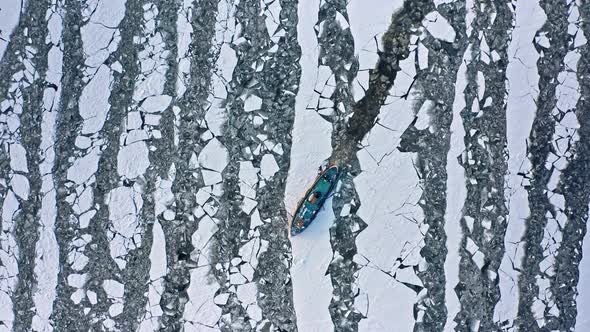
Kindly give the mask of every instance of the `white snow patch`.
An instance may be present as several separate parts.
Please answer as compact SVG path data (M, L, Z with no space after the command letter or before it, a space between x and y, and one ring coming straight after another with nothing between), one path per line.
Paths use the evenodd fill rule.
M293 258L291 273L293 285L293 299L298 319L297 321L298 329L302 331L320 330L325 331L332 330L333 326L328 309L332 295L332 286L330 276L326 272L332 257L332 251L329 239L329 229L333 222L334 218L331 198L325 204L323 210L309 227L302 233L291 239Z
M24 9L23 0L15 0L11 1L3 1L0 8L0 59L2 59L4 55L6 49L10 41L11 36L13 31L19 22L20 18L22 14L20 9ZM5 316L0 315L1 318ZM2 303L0 302L0 308Z

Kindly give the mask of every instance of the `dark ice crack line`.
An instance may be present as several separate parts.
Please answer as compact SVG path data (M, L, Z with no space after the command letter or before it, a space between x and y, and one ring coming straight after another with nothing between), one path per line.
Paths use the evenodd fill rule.
M109 200L117 182L117 159L122 122L131 103L134 81L138 73L137 52L134 41L141 28L142 3L138 1L113 4L120 7L107 7L112 4L104 1L79 8L75 2L67 2L66 21L72 20L78 24L85 21L79 31L74 30L72 49L65 49L65 57L75 54L79 60L78 66L98 67L89 78L88 84L79 84L84 71L74 70L69 78L73 86L66 86L67 92L75 92L71 98L72 104L62 104L62 109L72 108L73 117L60 116L57 126L58 131L75 132L69 139L72 145L64 146L57 150L60 162L57 166L57 186L66 190L58 191L58 239L61 251L60 261L67 262L69 266L61 271L58 286L58 297L53 315L56 328L77 329L88 326L110 330L116 328L116 322L112 319L122 312L124 286L121 282L120 268L124 268L113 256L107 235L109 224ZM108 39L104 48L96 43L86 43L90 34L113 30L104 26L121 26L120 39ZM95 93L100 94L101 102L95 103ZM112 53L102 52L105 48L113 48ZM78 55L81 50L85 50L84 57ZM62 154L71 154L74 158L70 159ZM95 24L100 20L105 24ZM110 11L112 15L104 15Z
M526 221L526 229L523 237L524 245L524 253L521 273L518 281L519 293L518 319L515 325L522 329L533 330L550 330L556 328L553 316L561 316L556 301L559 290L551 286L555 274L553 264L562 236L562 230L568 218L565 210L563 193L558 190L556 186L563 169L571 157L570 148L575 128L568 128L567 120L575 117L573 109L575 105L564 105L559 95L565 92L561 86L564 79L562 72L568 72L568 50L573 50L575 46L575 33L568 33L568 17L577 4L574 0L568 4L564 1L541 1L540 5L545 11L548 19L537 33L533 42L540 55L537 65L540 77L539 84L539 96L536 102L537 108L529 139L528 152L531 168L524 176L527 181L526 187L528 192L530 214Z
M195 1L185 3L177 9L177 20L186 17L182 24L177 23L177 29L187 29L192 32L188 40L177 30L176 38L178 57L182 60L178 64L175 87L176 99L173 107L174 117L167 120L174 129L167 134L173 136L172 142L168 142L169 148L173 149L172 163L160 169L161 201L155 209L165 239L166 265L160 290L154 289L154 293L159 300L159 308L162 312L159 330L179 330L200 324L214 325L217 320L212 299L206 299L201 303L194 303L191 294L197 292L209 294L202 281L194 277L203 270L206 276L209 267L207 250L194 240L199 231L215 225L211 219L214 215L211 210L204 211L202 206L215 204L215 195L219 195L219 185L202 178L203 171L196 157L204 151L208 139L214 139L205 124L207 110L212 106L209 101L212 88L212 76L215 70L219 50L215 38L215 16L222 1ZM210 315L206 316L202 310L211 310ZM212 317L205 321L201 317ZM204 240L209 240L210 235Z
M47 56L51 45L46 43L48 32L48 15L51 11L51 1L29 3L24 10L24 14L12 36L0 69L2 77L11 78L4 80L0 87L2 102L0 106L2 113L0 150L2 163L1 172L2 233L0 237L0 249L3 253L0 262L0 296L5 304L0 322L16 330L23 330L32 324L34 313L33 292L37 283L34 273L36 243L39 238L39 218L41 214L42 180L40 165L43 155L40 135L26 135L30 132L41 132L42 123L44 112L43 95L46 84L48 60Z
M445 302L445 288L444 265L447 253L446 242L446 234L444 229L446 204L447 156L450 146L450 126L452 121L455 92L453 86L467 46L465 19L467 4L463 1L455 1L450 3L439 5L434 13L438 15L434 21L444 21L453 33L440 36L436 28L427 29L420 41L428 50L428 66L422 69L418 62L416 89L420 97L416 105L417 118L401 136L400 150L406 152L416 152L416 170L421 181L422 193L419 203L424 215L422 223L426 226L423 246L420 253L426 263L424 268L420 268L417 274L425 286L414 309L416 322L414 331L441 331L445 325L447 318L447 308ZM425 128L417 123L423 116L430 117L429 123Z
M579 93L577 102L556 115L560 125L556 130L560 133L554 144L558 146L556 150L563 152L562 158L567 158L567 165L560 175L559 182L553 191L555 195L563 195L563 205L554 207L559 221L562 241L555 254L553 267L554 273L550 279L550 287L553 301L560 315L547 316L547 330L552 329L567 331L572 331L576 329L576 322L586 318L578 316L577 298L579 293L577 288L580 280L580 270L579 266L582 259L582 246L588 227L588 216L590 192L590 106L588 101L590 96L590 48L587 41L590 37L590 4L586 3L572 2L572 6L569 12L569 17L575 16L570 22L571 34L574 38L574 42L569 45L568 50L574 53L573 57L578 59L575 74L578 86L574 94ZM579 38L581 34L586 41L583 46L579 47ZM568 72L574 75L573 71L574 67L566 64ZM580 16L575 18L576 12Z
M509 44L514 23L514 7L512 1L483 1L474 3L475 14L469 38L469 62L467 66L467 85L465 91L465 107L461 112L465 134L464 138L465 150L460 157L460 164L465 171L467 193L462 211L461 226L463 235L460 248L461 257L459 271L460 280L455 289L462 307L454 319L457 331L469 331L476 328L488 331L497 330L498 326L494 320L494 309L500 298L500 289L498 285L499 269L504 253L504 240L507 224L507 208L505 194L505 177L507 173L506 124L506 70L508 63L507 49Z
M221 329L245 331L263 329L291 331L296 329L289 269L291 264L291 251L288 239L287 216L283 203L284 191L289 161L291 137L284 134L291 132L294 116L294 107L301 71L298 62L301 53L297 40L297 1L270 1L262 4L258 1L247 1L236 5L236 31L232 45L237 58L226 101L227 120L224 124L222 142L229 152L229 163L222 173L223 185L223 194L218 214L219 230L215 233L213 259L216 264L214 273L220 285L217 297L223 312L219 324Z

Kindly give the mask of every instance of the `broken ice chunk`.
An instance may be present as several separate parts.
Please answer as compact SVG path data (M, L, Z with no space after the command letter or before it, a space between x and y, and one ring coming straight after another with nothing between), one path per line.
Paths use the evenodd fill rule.
M79 227L82 229L87 228L92 217L96 214L96 210L90 210L83 214L79 217Z
M252 215L251 217L250 228L251 229L253 229L263 224L263 222L257 209L256 209Z
M244 275L249 281L253 280L254 272L255 272L253 268L250 264L247 263L240 266L240 270L243 276Z
M81 149L86 149L91 146L92 142L92 141L89 137L85 136L77 136L75 140L75 146Z
M213 217L216 213L218 211L218 207L214 205L214 203L213 201L209 201L211 202L205 204L203 207L204 211L210 216Z
M406 267L407 268L400 269L396 272L395 277L396 275L396 280L409 284L421 286L423 285L421 280L417 276L412 268Z
M210 130L208 130L201 134L200 139L205 142L208 141L214 137Z
M197 218L201 218L205 213L204 209L200 206L199 206L193 210L193 215Z
M454 42L456 34L453 28L449 23L448 20L437 11L434 11L427 14L422 22L423 25L434 38L442 40L449 42Z
M214 303L220 305L224 305L226 304L228 299L229 299L229 294L227 293L223 293L218 295L214 298Z
M466 225L469 230L469 232L473 232L474 219L472 217L468 216L464 216L464 219L466 223Z
M216 138L210 140L207 145L203 148L198 157L198 161L201 166L205 168L219 172L223 171L227 165L228 161L228 154L227 150Z
M144 141L139 141L123 147L119 151L117 159L117 169L119 174L130 179L133 179L145 173L150 164L148 156L148 148Z
M113 303L109 308L109 314L111 317L115 317L121 313L123 312L123 304L121 303Z
M246 214L250 214L250 213L257 205L257 201L251 199L247 197L244 198L241 208Z
M263 124L263 118L259 116L255 116L253 119L253 125L256 127L258 127Z
M283 144L280 143L276 144L272 150L273 152L278 154L279 155L283 155L283 150L282 145Z
M26 150L22 145L17 143L18 144L10 144L10 167L15 171L28 172L27 162L26 155Z
M467 237L466 250L472 255L480 249L470 237Z
M207 244L213 235L218 229L218 227L214 221L208 216L204 216L199 222L198 228L196 232L192 234L191 243L195 248L200 250L204 248Z
M575 112L567 112L564 116L560 122L560 124L566 127L574 129L579 129L580 125L577 118L574 113Z
M196 200L197 204L202 205L204 205L206 202L211 196L209 193L202 188L200 189L199 189L196 195Z
M168 209L163 212L163 218L168 221L170 221L174 220L175 216L175 215L174 211Z
M74 303L75 304L79 304L83 298L84 296L84 290L82 289L78 289L72 294L70 298Z
M155 96L146 98L141 105L142 110L148 113L156 113L164 111L170 104L172 97L165 95L161 95L159 96Z
M241 285L238 286L236 291L238 299L244 304L250 304L255 302L256 300L257 290L256 283L248 283Z
M141 127L142 121L141 117L140 112L135 111L133 112L129 112L127 116L127 129L138 129Z
M247 282L246 278L239 273L234 273L230 275L230 284L235 285L243 284Z
M431 113L435 105L435 103L431 100L426 100L422 105L419 110L417 114L417 120L415 124L414 125L417 129L422 130L427 128L431 125L430 124Z
M351 206L348 202L347 204L344 204L341 210L340 215L341 217L345 217L349 215L351 210Z
M535 36L535 42L540 46L544 48L548 48L550 47L550 43L549 39L546 35L546 32L541 32Z
M108 298L122 298L124 294L124 285L115 280L108 279L103 281L103 289L104 289L106 293Z
M67 179L73 181L77 184L81 184L95 174L98 168L98 163L99 155L97 149L92 149L88 154L81 158L76 160L72 166L68 169L67 174Z
M111 330L115 327L116 323L115 321L109 318L110 319L106 319L103 323L103 325L107 330Z
M86 293L86 295L89 300L91 304L95 305L97 302L97 294L94 292L90 290L89 289Z
M147 125L154 126L158 126L161 118L161 115L151 114L146 114L145 119L145 124Z
M252 166L252 162L248 161L246 162L240 162L239 176L240 180L240 194L244 196L252 199L256 198L256 187L258 180L258 175L259 169Z
M19 197L24 200L28 200L30 189L29 182L27 178L23 175L21 174L14 174L11 180L11 185L14 192Z
M205 116L205 120L208 128L214 136L221 136L224 123L225 123L225 111L223 108L215 107L210 107Z
M206 186L215 184L221 182L222 180L221 174L219 172L202 169L201 172L203 179L204 183Z
M127 135L127 136L125 140L125 144L131 144L135 142L140 141L146 140L150 137L148 137L148 133L144 130L131 130Z
M261 164L261 174L265 179L269 179L273 177L279 170L279 167L273 155L271 154L266 154L262 157Z
M472 257L472 259L478 267L481 270L484 264L485 256L481 251L477 251Z
M86 281L86 274L70 274L67 278L68 285L77 288L82 288L84 285Z
M117 72L120 73L121 73L123 69L121 63L118 61L117 61L110 66L112 70Z
M429 51L427 47L422 43L419 43L417 49L419 68L422 70L428 68L428 57Z
M260 321L262 318L262 311L260 307L256 305L250 305L249 307L248 305L247 311L248 315L254 320L252 321Z
M255 95L250 95L244 102L244 111L247 112L252 112L252 111L260 109L262 104L262 99L259 97Z

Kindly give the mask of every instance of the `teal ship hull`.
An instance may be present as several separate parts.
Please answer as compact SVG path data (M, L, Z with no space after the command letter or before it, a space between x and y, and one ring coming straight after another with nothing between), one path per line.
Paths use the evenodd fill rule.
M304 231L312 222L329 196L336 186L339 174L339 169L336 165L332 165L322 172L308 191L299 205L295 213L291 223L291 235L294 236Z

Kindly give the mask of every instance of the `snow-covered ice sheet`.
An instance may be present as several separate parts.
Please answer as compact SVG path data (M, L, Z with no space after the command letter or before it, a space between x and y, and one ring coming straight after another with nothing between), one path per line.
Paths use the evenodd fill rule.
M590 245L587 236L590 166L589 65L590 7L586 0L489 1L485 0L279 0L86 0L0 0L0 297L0 331L58 331L67 330L152 331L164 330L363 331L584 331L590 328ZM336 162L342 171L338 186L311 226L298 236L289 236L288 221L325 160Z

